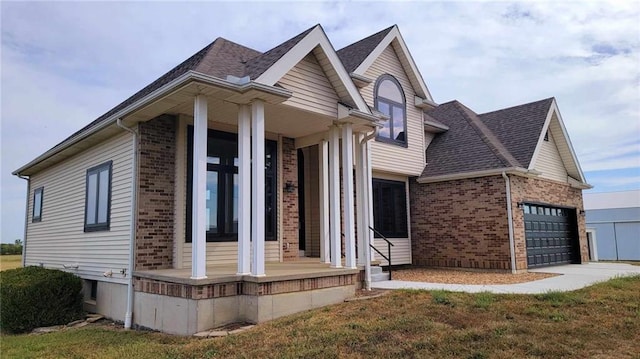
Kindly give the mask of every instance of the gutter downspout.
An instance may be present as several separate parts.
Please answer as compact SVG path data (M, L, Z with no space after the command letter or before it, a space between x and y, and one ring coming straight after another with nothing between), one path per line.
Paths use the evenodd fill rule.
M514 275L516 272L515 247L512 211L512 206L510 184L510 180L507 174L503 170L502 176L505 180L506 186L507 208L508 222L509 238L511 261L511 271Z
M369 228L372 224L369 222L371 209L369 205L367 205L369 211L365 215L367 216L365 232L366 234L364 242L365 248L364 252L365 256L365 287L367 291L371 291L371 250L370 246L371 232ZM365 200L367 204L370 204L369 198L371 195L370 178L371 168L369 140L373 139L378 133L378 128L377 125L371 134L367 135L361 140L360 144L366 144L367 162L367 168L364 179L365 183L364 190L366 192L366 196Z
M118 118L116 124L123 129L133 134L133 151L134 153L132 163L132 177L131 200L131 217L130 238L129 259L128 264L129 268L128 272L129 274L127 286L127 310L126 308L124 327L126 329L130 329L132 325L133 307L134 292L133 287L134 257L135 259L135 235L137 205L137 178L138 136L138 132L123 125L121 118Z
M31 187L30 178L19 174L16 176L27 181L27 192L26 196L25 215L24 234L23 239L22 258L21 256L22 267L25 267L26 259L26 255L25 257L26 252L27 238L27 231L28 219L29 207L30 189Z

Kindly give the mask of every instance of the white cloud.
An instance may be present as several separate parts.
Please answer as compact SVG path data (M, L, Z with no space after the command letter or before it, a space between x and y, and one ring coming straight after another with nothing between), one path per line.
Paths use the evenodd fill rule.
M432 94L439 103L456 98L478 112L484 112L552 96L556 97L575 149L584 169L625 168L637 164L640 153L634 145L640 136L640 37L637 25L640 21L640 4L636 2L533 2L512 4L500 2L442 3L434 2L354 2L348 3L294 2L206 2L188 3L166 2L146 3L128 2L18 3L2 2L2 146L2 239L11 241L22 236L21 219L24 215L24 183L8 173L32 159L142 87L219 36L261 50L266 50L318 23L322 23L336 49L397 23Z

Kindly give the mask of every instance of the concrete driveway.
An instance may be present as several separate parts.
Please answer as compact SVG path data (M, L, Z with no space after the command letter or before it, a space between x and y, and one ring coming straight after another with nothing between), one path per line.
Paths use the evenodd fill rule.
M385 289L409 289L442 290L475 293L481 292L527 294L539 294L551 291L570 291L578 289L619 276L640 275L640 267L628 264L591 262L586 264L577 264L547 267L530 270L530 272L557 273L561 275L535 281L515 284L501 285L469 285L400 281L395 280L372 283L372 288Z

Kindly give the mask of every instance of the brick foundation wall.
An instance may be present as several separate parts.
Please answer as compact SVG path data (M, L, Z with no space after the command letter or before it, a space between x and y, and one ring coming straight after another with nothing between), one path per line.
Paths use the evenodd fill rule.
M295 189L291 192L282 191L282 217L282 228L283 260L290 261L298 259L299 255L299 221L298 198L298 158L294 140L295 139L282 137L282 184L277 184L284 189L287 183L292 183ZM288 249L286 246L288 242Z
M514 229L514 236L516 248L516 269L527 269L526 249L523 210L517 207L517 202L533 202L573 208L577 211L576 215L578 224L580 255L582 263L588 261L588 245L586 235L586 231L585 216L579 213L583 209L582 190L571 187L569 184L550 180L538 179L510 176L511 182L512 202Z
M137 292L156 294L191 299L206 299L242 295L261 296L314 290L344 286L357 285L357 278L358 274L340 274L340 275L311 278L284 280L276 280L269 282L260 283L244 281L240 280L223 283L196 285L167 282L148 278L142 278L138 277L134 278L134 286Z
M413 264L426 266L471 268L505 270L510 269L510 255L507 217L505 180L500 175L435 183L421 184L410 178L410 197L412 256Z
M174 200L176 136L176 120L173 116L163 115L147 122L141 123L138 128L139 133L138 152L138 208L136 234L136 255L135 266L136 270L166 269L173 267L174 209Z

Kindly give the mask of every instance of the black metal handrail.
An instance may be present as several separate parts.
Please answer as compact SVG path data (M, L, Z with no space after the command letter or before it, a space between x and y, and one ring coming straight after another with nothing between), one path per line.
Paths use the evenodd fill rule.
M369 229L373 231L384 240L387 244L387 256L386 256L382 253L374 246L370 242L370 247L373 249L385 259L387 260L388 264L389 280L393 279L392 278L391 261L391 246L395 245L389 241L385 236L374 228L370 226L369 225Z

